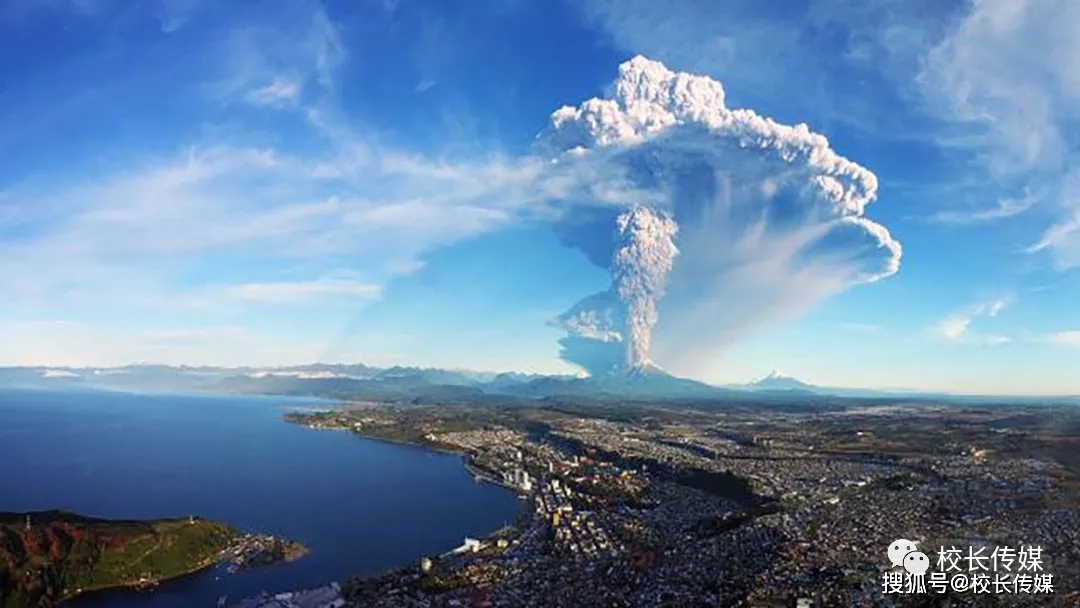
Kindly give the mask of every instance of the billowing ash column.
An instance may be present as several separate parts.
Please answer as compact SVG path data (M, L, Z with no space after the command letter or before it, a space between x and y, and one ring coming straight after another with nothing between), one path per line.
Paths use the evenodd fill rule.
M549 127L537 137L536 151L549 159L547 183L566 212L554 224L558 237L612 277L612 286L586 297L550 322L567 333L560 341L560 357L598 377L648 367L655 356L671 371L700 373L704 364L747 335L805 312L816 303L851 286L875 282L898 272L903 248L883 226L865 217L865 209L877 199L877 178L872 172L832 150L827 139L804 124L786 126L748 109L728 109L723 84L707 77L674 72L657 62L639 56L623 64L607 95L554 111ZM662 295L665 320L657 324L657 301ZM678 224L678 252L672 243L673 218Z
M644 367L650 363L648 356L651 332L658 319L657 302L664 294L668 277L678 252L673 240L678 228L675 222L669 215L644 207L637 207L617 217L617 246L612 257L612 273L614 286L626 309L626 328L625 341L627 366L632 369Z

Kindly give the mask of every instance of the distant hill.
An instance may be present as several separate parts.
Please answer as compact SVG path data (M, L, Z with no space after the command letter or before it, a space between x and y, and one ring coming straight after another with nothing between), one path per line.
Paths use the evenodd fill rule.
M773 370L770 374L746 386L746 390L763 391L795 391L811 393L818 393L822 391L819 388L801 381L791 376L786 375L777 370Z

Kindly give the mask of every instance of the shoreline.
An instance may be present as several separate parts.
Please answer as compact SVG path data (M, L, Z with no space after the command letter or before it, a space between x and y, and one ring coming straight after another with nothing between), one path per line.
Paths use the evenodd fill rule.
M512 492L519 497L523 492L515 486L506 483L493 477L489 474L476 468L471 461L471 454L465 450L437 446L430 443L383 437L368 434L351 428L335 427L315 427L304 424L286 421L292 424L298 424L304 428L315 430L343 431L357 436L363 439L414 448L441 454L460 456L465 471L473 477L490 484L495 485Z
M132 581L99 586L88 588L82 588L75 592L60 597L57 601L57 606L63 606L81 597L94 594L101 594L129 590L138 590L143 586L155 587L182 578L197 574L218 566L225 558L225 551L222 551L222 555L212 560L202 562L183 572L171 576L137 581Z
M418 442L402 439L387 438L371 435L352 429L340 429L351 433L364 439L377 441L392 444L424 449L433 452L464 457L468 456L468 452L461 450L457 450L447 447L440 447L428 443Z
M487 483L501 487L516 494L519 498L527 494L522 489L495 478L489 474L477 468L465 458L464 467L466 471L479 480Z
M140 592L145 590L152 593L160 586L212 570L225 567L231 562L235 564L234 560L237 540L248 540L252 534L241 533L231 543L216 554L194 564L180 572L166 576L161 576L131 581L126 581L81 588L73 592L62 595L56 601L56 606L66 606L80 598L97 594L106 595L111 593L136 591ZM254 565L255 568L293 562L307 556L311 552L305 545L289 542L289 546L280 560L270 563ZM227 571L231 574L237 571L230 567Z
M297 412L289 412L282 416L282 421L288 424L292 424L310 430L321 430L345 432L355 435L363 439L416 448L420 448L434 452L464 456L468 455L466 451L453 449L449 447L443 447L420 441L393 438L374 435L359 431L354 428L335 426L314 426L301 421L289 420L288 414ZM327 412L340 411L346 404L337 404Z
M470 460L470 455L467 451L436 446L429 443L375 436L351 428L337 427L316 427L295 421L283 420L288 423L297 425L310 430L325 430L346 431L363 439L414 448L438 453L458 456L465 471L472 476L486 483L497 486L519 498L526 496L520 489L497 480L486 474L475 469ZM345 580L361 581L374 580L410 568L412 563L424 557L440 557L446 553L435 556L417 556L412 560L402 565L390 568L378 574L351 577ZM490 540L509 528L514 526L508 524L504 524L482 535L484 540Z

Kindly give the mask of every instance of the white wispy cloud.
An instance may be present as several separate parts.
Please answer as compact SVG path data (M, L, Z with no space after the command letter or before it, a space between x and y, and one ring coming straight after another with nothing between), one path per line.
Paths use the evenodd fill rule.
M6 338L0 345L0 366L27 365L84 367L89 366L116 366L139 362L179 365L270 366L318 360L326 351L328 340L313 336L307 339L269 334L241 326L224 326L174 327L166 329L142 330L115 324L0 319L0 334ZM9 344L18 344L18 349L5 348Z
M1030 253L1034 253L1047 250L1052 248L1056 256L1056 265L1059 269L1066 270L1080 266L1080 213L1064 220L1048 228L1038 241L1026 250Z
M222 291L225 298L243 301L278 303L297 303L327 297L347 297L358 300L376 299L382 295L382 285L353 280L339 279L319 279L321 280L262 283L245 283L229 286Z
M226 135L207 136L173 154L145 156L127 166L74 180L60 176L9 189L3 194L0 222L16 222L28 230L26 239L0 241L0 300L29 310L46 304L94 306L112 302L158 306L171 302L287 302L318 296L374 298L384 281L408 265L416 268L430 251L540 213L560 184L542 180L544 166L537 159L508 159L496 154L481 158L432 158L380 144L378 134L345 117L337 98L335 78L347 55L336 29L318 3L284 2L265 20L236 29L225 37L224 46L208 48L215 71L204 79L214 83L209 100L253 104L253 109L291 107L298 135L288 142L266 147L265 133L233 128ZM292 282L243 283L211 293L198 284L178 285L177 278L213 264L216 256L234 255L289 271ZM364 279L353 282L326 281L321 272L345 254L358 261Z
M46 308L150 312L186 310L237 312L249 307L316 306L331 301L353 301L357 307L378 298L387 280L419 269L431 251L522 220L556 213L550 202L583 183L579 176L551 170L535 158L508 159L496 154L479 158L429 157L380 144L378 133L358 127L339 107L334 79L347 55L336 30L318 4L285 1L285 13L231 32L224 48L211 48L213 70L204 79L216 83L208 100L212 107L224 99L253 106L253 110L292 108L298 138L267 147L265 133L234 129L214 137L214 132L175 152L135 157L84 177L51 176L5 190L0 201L0 226L25 233L19 240L0 240L0 299L10 310L30 312ZM236 262L259 269L274 268L282 272L218 284L213 268ZM326 274L339 266L343 255L355 262L357 275L344 278Z
M996 317L1015 300L1011 295L975 304L955 312L941 320L935 327L935 332L943 338L950 341L989 345L998 345L1010 342L1011 338L1001 334L972 332L971 327L974 321L981 317Z
M148 344L168 344L197 342L201 343L210 342L218 342L224 338L241 337L247 337L253 334L249 329L236 325L230 326L172 329L154 330L143 333L140 337Z
M558 184L546 185L536 163L497 160L450 163L377 150L360 160L331 151L310 157L295 157L271 149L218 147L196 148L116 174L58 187L35 187L8 193L16 200L11 209L31 209L32 238L0 242L0 297L30 307L96 294L104 301L130 298L132 289L157 292L137 300L162 301L175 295L167 287L171 278L206 256L244 255L287 267L343 255L359 256L369 274L368 283L380 283L402 259L417 263L435 248L450 245L543 212L547 201L561 190ZM314 283L320 290L346 289L345 285Z
M796 3L779 0L730 0L723 2L702 2L698 0L673 0L663 3L632 3L615 0L585 0L578 4L587 21L598 27L616 47L631 53L642 53L678 69L712 75L743 91L741 97L779 98L800 117L812 117L815 123L842 124L882 137L910 137L913 127L904 114L879 111L883 102L891 103L900 83L916 75L924 51L939 37L940 24L948 22L949 3L922 3L899 0L851 3L844 0L812 0ZM842 35L821 35L832 31Z
M167 34L177 31L186 25L203 6L204 0L156 0L159 5L157 9L157 15L160 22L162 31Z
M247 102L261 106L284 106L294 104L298 101L301 91L300 82L283 77L277 77L272 82L261 88L249 92L246 96Z
M425 264L422 260L406 259L407 260L402 260L391 262L390 267L391 272L398 275L409 275L418 272L424 268Z
M1033 195L1019 199L1001 199L993 206L984 208L965 210L947 210L934 213L928 219L932 222L946 224L972 224L1010 218L1021 214L1028 210L1038 201Z
M1064 346L1080 348L1080 330L1068 330L1054 333L1046 336L1046 341L1053 344Z
M336 72L348 57L338 32L320 4L298 0L287 0L274 6L273 20L254 23L232 30L226 40L224 48L214 50L223 55L219 74L211 77L211 90L223 100L239 99L259 105L279 104L285 101L294 101L310 86L319 88L324 97L334 88Z
M926 55L919 81L927 98L942 115L967 127L958 145L974 152L989 176L1003 187L1034 187L1040 200L1057 206L1060 217L1029 250L1053 252L1058 266L1064 268L1080 265L1080 233L1074 220L1080 208L1077 171L1073 168L1078 150L1072 134L1080 123L1074 109L1080 101L1080 81L1074 67L1080 59L1080 41L1072 34L1080 24L1080 4L1064 1L1016 0L986 0L974 3L962 20Z

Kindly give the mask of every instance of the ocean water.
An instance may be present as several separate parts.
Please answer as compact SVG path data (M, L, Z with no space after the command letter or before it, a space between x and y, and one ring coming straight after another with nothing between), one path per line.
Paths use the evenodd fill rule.
M519 501L504 489L477 482L463 470L460 458L412 447L361 439L346 432L311 430L281 421L286 410L327 405L314 400L244 396L140 395L126 393L0 390L0 511L64 509L90 516L112 518L205 517L220 520L244 530L281 536L306 544L312 553L293 563L233 574L213 570L164 584L153 593L113 592L73 602L76 608L212 607L223 594L234 600L260 593L315 586L361 574L374 574L460 545L464 536L482 535L512 520Z

